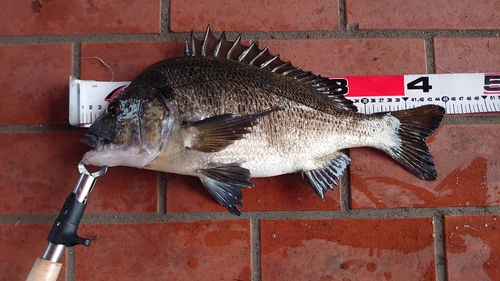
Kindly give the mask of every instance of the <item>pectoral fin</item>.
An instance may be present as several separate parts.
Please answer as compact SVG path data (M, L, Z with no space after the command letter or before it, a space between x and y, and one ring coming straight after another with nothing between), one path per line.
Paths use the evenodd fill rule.
M202 175L200 179L208 191L220 204L224 206L232 213L239 216L241 213L237 207L237 205L242 205L241 201L242 197L242 187L251 187L255 186L250 181L250 171L240 166L240 163L231 163L229 164L222 164L213 168L203 169L199 169L198 172Z
M243 138L245 134L251 133L250 128L258 123L258 119L273 112L280 109L278 108L273 108L254 114L242 116L236 116L232 114L226 114L214 116L203 120L192 122L186 122L183 124L184 132L184 147L194 149L204 152L217 152L222 150L235 141Z
M320 198L324 199L324 195L328 189L333 189L332 184L338 186L337 182L350 161L350 158L343 153L339 152L334 155L332 160L325 167L321 169L311 170L302 172L302 174L306 179L311 187Z

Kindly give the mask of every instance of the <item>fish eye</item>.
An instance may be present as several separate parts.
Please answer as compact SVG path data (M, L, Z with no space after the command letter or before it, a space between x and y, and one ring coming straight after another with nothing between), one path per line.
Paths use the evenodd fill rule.
M120 111L120 106L118 102L112 102L108 105L107 110L107 114L113 117L115 117L120 114L121 109Z

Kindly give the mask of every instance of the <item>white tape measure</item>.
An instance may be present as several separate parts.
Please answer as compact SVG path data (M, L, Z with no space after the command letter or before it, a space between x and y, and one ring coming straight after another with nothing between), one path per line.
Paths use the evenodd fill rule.
M359 112L370 113L408 109L427 104L435 104L443 106L448 114L462 114L500 111L500 73L463 73L459 74L434 74L412 75L372 76L361 76L329 77L338 84L337 91L343 94L357 106ZM70 108L69 119L71 125L81 127L89 127L105 108L108 101L130 83L129 81L119 82L101 82L90 80L79 80L70 76Z
M464 74L440 74L385 76L367 76L333 77L339 86L338 90L345 94L347 99L351 99L361 113L371 113L406 109L428 104L435 104L443 106L448 114L461 114L500 111L500 73L480 73Z
M102 82L91 80L79 80L70 75L70 92L69 121L71 125L79 127L89 127L105 109L110 98L118 93L121 89L131 83L129 81L121 82Z

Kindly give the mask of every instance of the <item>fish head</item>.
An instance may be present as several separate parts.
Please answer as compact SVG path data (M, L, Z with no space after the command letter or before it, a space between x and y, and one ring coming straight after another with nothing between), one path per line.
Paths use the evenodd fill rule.
M174 118L165 98L157 88L137 86L131 84L112 100L108 104L105 110L90 127L87 133L80 140L94 149L85 154L83 158L84 163L96 166L120 166L143 167L155 159L159 154L163 145L171 129Z

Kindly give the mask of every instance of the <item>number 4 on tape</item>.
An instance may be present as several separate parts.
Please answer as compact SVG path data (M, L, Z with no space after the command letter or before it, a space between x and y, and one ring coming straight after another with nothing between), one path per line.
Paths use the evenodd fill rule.
M406 84L406 88L409 90L421 90L425 93L428 93L432 88L432 87L429 82L429 77L427 76L422 76Z

